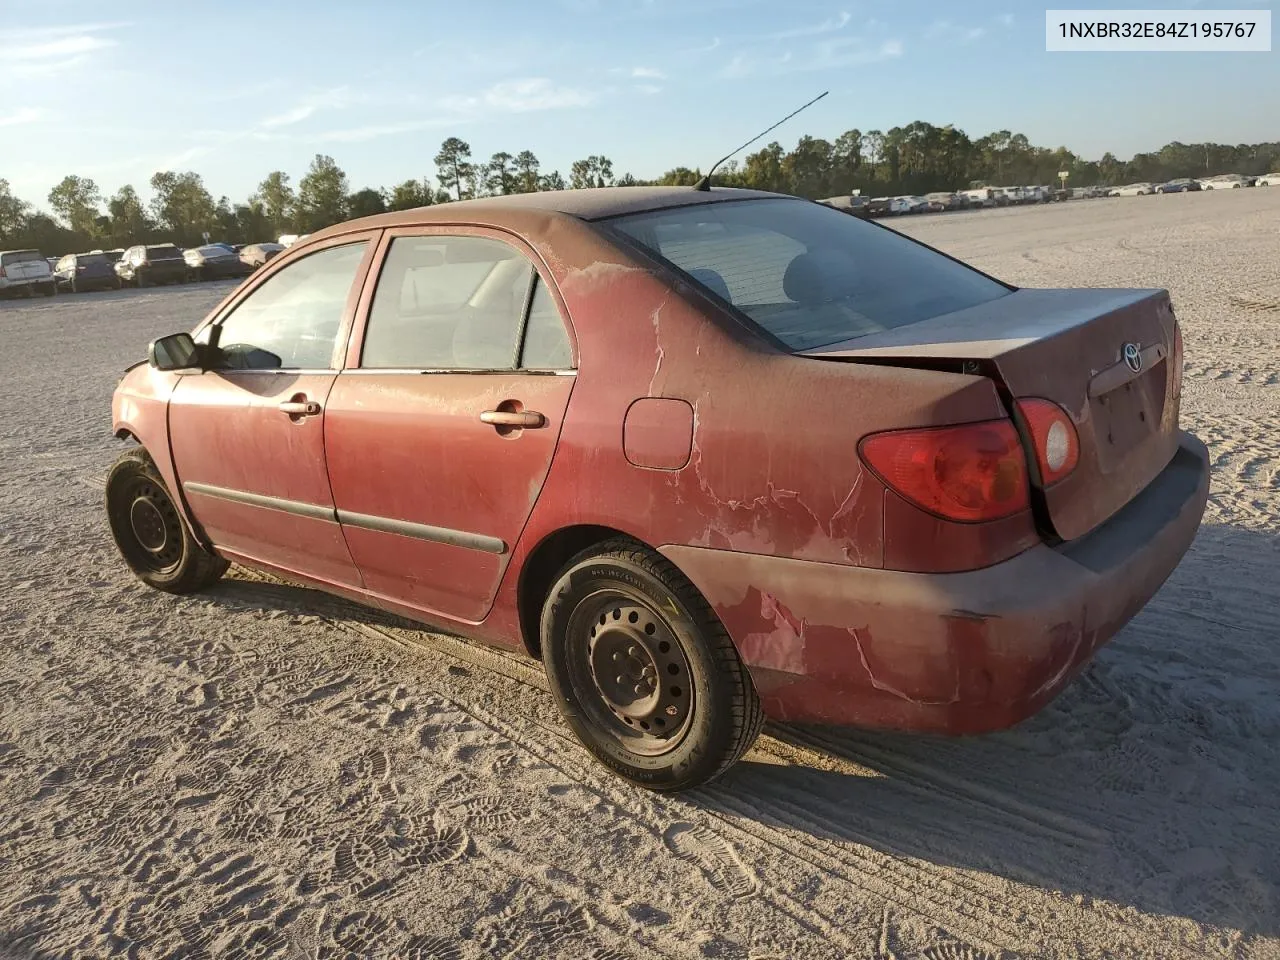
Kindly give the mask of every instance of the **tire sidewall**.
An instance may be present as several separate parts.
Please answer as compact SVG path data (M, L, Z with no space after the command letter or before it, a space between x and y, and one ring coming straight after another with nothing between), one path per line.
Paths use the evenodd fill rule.
M186 589L193 575L196 562L195 551L201 549L194 540L182 517L182 512L151 460L145 453L131 451L119 459L107 475L105 499L110 529L120 555L133 573L150 587L169 592L180 592ZM138 564L132 555L130 545L122 541L130 527L126 504L113 495L113 490L135 478L143 478L162 489L177 512L182 541L180 560L171 570L157 571Z
M601 761L630 781L652 789L677 789L685 782L703 779L708 768L716 769L732 743L732 689L702 637L702 629L678 594L643 567L616 556L598 556L578 562L565 571L552 588L543 609L541 628L545 666L552 692L565 719L578 737ZM625 594L649 607L661 616L682 648L691 673L687 683L695 699L690 724L677 748L659 756L645 756L629 752L616 737L598 727L580 701L570 679L568 657L572 655L565 635L571 615L580 602L604 587Z

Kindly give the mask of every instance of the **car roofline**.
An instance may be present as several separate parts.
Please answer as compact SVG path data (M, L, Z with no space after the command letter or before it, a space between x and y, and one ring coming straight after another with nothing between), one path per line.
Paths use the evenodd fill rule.
M690 187L653 188L633 187L613 187L581 190L549 191L457 201L383 213L344 222L316 231L300 242L309 245L316 240L371 230L423 226L500 225L510 218L523 218L533 215L568 218L582 222L596 222L627 214L652 212L664 209L757 199L786 199L807 202L802 198L777 193L733 188L716 188L710 191L695 191Z

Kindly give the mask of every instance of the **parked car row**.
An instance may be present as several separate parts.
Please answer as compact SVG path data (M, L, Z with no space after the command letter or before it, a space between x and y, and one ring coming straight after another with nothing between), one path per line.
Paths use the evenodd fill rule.
M75 293L207 280L238 279L248 276L287 247L277 241L244 245L215 243L184 249L172 244L140 244L125 248L68 254L60 258L47 258L38 250L32 249L0 252L0 295L53 295L60 290Z
M932 212L937 212L1083 199L1177 193L1259 186L1280 185L1280 171L1256 177L1237 174L1227 174L1205 178L1178 178L1163 183L1141 182L1118 186L1092 186L1067 189L1038 186L983 187L954 192L936 192L921 196L905 196L868 198L857 195L826 198L820 202L864 219Z

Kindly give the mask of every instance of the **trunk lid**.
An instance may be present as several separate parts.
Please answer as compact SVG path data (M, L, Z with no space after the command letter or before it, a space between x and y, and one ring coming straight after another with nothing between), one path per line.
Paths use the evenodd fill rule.
M1120 510L1169 463L1177 449L1182 358L1174 358L1176 324L1167 290L1021 290L969 309L852 340L802 352L804 356L828 360L883 362L913 361L922 366L951 361L976 361L1001 383L1012 399L1039 397L1056 402L1071 416L1079 435L1079 463L1071 474L1041 492L1047 517L1059 537L1067 541L1085 534Z

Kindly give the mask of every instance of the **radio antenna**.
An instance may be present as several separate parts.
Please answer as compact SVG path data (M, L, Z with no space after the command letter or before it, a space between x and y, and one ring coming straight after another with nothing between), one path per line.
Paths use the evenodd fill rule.
M736 149L715 163L706 175L699 180L693 189L702 192L710 191L712 176L718 167L744 149L757 141L822 98L828 95L829 91L824 91L823 93L811 100Z

